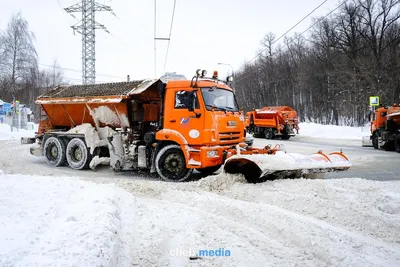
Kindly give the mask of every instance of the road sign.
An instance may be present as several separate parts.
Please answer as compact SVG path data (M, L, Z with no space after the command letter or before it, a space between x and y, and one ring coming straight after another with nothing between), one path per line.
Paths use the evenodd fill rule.
M377 96L370 96L369 99L370 106L379 106L379 97Z

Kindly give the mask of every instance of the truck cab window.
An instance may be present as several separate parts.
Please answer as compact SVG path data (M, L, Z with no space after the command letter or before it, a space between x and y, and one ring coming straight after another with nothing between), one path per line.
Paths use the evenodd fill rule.
M175 95L175 101L174 108L177 109L187 109L188 107L190 91L177 91ZM195 99L195 108L198 109L199 107L199 102L197 97L197 93L196 92L194 93Z
M214 87L210 88L202 88L201 90L206 108L209 110L213 109L211 108L216 108L218 110L232 111L236 112L240 110L239 109L233 93L233 92L225 89Z

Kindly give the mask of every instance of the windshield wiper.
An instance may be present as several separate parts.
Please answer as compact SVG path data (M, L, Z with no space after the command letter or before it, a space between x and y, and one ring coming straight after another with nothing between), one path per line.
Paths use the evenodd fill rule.
M234 110L235 108L227 106L222 107L226 110L231 111L233 113L238 111L239 110Z
M217 107L212 105L206 104L206 107L208 107L215 110L220 111L225 111L226 113L227 110L221 107Z

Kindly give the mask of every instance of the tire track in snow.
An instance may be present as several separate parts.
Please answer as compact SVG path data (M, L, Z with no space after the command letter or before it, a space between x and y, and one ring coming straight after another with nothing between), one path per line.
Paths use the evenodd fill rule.
M326 222L272 205L248 202L240 200L235 200L225 197L214 198L202 196L197 199L196 207L214 207L218 215L229 219L235 221L245 222L246 228L253 229L255 228L264 235L284 243L286 247L297 247L299 254L303 253L310 258L316 257L327 264L352 265L377 266L381 261L377 262L365 255L365 250L369 251L372 256L382 259L390 258L387 262L389 265L395 261L400 261L400 246L392 245L356 232L350 231L344 228L332 225ZM185 203L190 199L174 199L174 193L168 194L168 198ZM337 248L339 243L343 250L329 251L329 248ZM309 232L314 234L315 241L309 239ZM265 215L260 218L260 214Z

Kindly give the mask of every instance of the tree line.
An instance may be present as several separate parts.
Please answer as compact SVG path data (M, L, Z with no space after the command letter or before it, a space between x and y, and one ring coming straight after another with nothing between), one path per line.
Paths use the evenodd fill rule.
M360 126L366 123L369 104L369 96L379 96L383 105L389 105L400 102L400 0L349 0L344 3L329 17L314 18L307 36L298 32L291 37L285 37L283 43L278 45L276 35L268 32L264 37L257 59L244 65L235 74L235 88L239 103L246 111L266 106L285 105L291 106L298 111L300 121L309 121L325 124Z
M57 62L55 61L52 68L45 70L40 70L38 63L38 54L35 48L35 35L29 29L28 23L19 13L12 16L5 30L0 30L0 99L6 102L11 102L13 99L18 100L34 110L35 106L34 102L36 98L46 90L63 82L63 74Z

